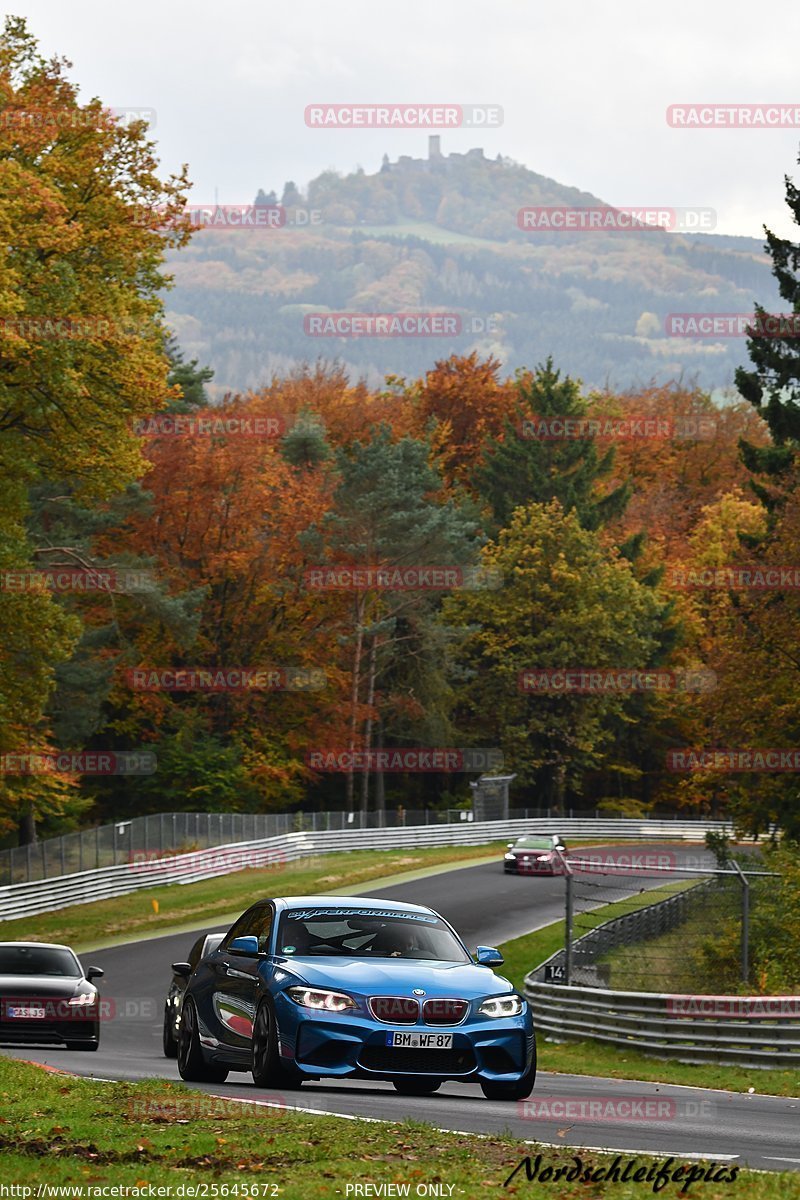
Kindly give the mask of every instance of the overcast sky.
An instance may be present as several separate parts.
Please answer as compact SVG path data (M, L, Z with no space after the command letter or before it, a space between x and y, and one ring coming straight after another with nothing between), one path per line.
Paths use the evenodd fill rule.
M643 4L638 0L577 0L548 4L538 0L407 0L401 5L385 0L248 0L132 0L10 0L10 11L26 17L44 52L71 58L83 100L97 94L108 106L156 109L155 135L166 171L189 162L195 201L251 202L258 187L281 189L288 178L303 186L324 168L378 170L383 153L425 156L428 137L416 131L311 129L303 122L306 105L319 102L436 102L502 105L505 123L489 131L441 131L444 152L482 146L489 157L501 153L557 181L584 189L615 205L710 206L717 212L717 232L759 235L765 222L782 234L796 233L783 202L783 174L795 173L800 130L678 130L667 126L667 105L685 102L800 103L797 50L800 39L800 2L776 0L760 9L748 0L702 0L702 4Z

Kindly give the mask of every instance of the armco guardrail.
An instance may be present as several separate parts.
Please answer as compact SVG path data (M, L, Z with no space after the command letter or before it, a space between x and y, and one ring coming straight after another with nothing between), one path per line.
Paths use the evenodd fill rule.
M524 987L539 1034L552 1041L593 1040L693 1064L709 1062L735 1064L751 1068L787 1067L800 1068L800 997L728 997L676 995L619 991L533 982L528 975Z
M731 833L730 823L714 821L569 819L545 818L486 822L461 821L457 823L323 832L299 832L167 857L153 857L109 867L0 887L0 919L6 920L90 902L161 885L199 881L250 867L263 867L308 856L350 850L409 848L449 845L481 845L498 840L507 840L525 833L559 833L565 837L702 840L708 830Z

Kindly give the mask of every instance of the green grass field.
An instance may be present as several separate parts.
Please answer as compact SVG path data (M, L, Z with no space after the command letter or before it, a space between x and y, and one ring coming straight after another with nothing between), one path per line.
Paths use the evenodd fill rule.
M160 1194L177 1199L179 1186L199 1185L201 1196L293 1200L345 1200L349 1196L380 1195L380 1185L407 1186L412 1197L419 1186L439 1186L431 1195L467 1200L500 1194L558 1200L641 1200L655 1193L652 1182L528 1182L522 1170L505 1189L503 1183L526 1156L542 1155L538 1170L575 1167L570 1149L551 1149L510 1137L446 1133L423 1124L374 1122L307 1115L281 1109L243 1105L165 1082L105 1083L48 1073L29 1064L0 1057L0 1154L0 1184L31 1187L30 1197L42 1186L80 1186L87 1200L93 1188L126 1188L128 1196L148 1196L148 1187L171 1189ZM793 1200L800 1197L800 1174L741 1172L735 1182L696 1182L688 1194L708 1200L729 1200L737 1194L758 1200ZM596 1173L610 1166L613 1157L596 1151L578 1151L582 1168ZM676 1196L690 1164L673 1159L669 1171L683 1167L684 1175L659 1193L666 1198ZM621 1154L621 1166L633 1158L639 1171L668 1161L647 1156ZM358 1185L374 1190L354 1192Z

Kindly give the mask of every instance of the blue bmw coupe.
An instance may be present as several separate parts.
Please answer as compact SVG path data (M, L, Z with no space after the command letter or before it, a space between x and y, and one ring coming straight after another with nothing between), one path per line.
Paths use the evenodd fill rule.
M504 961L496 950L479 946L474 960L450 925L433 910L417 905L360 897L318 896L263 900L250 907L229 930L216 950L197 965L186 986L178 1038L178 1068L184 1081L223 1082L230 1071L250 1071L256 1085L276 1089L296 1088L305 1080L344 1078L390 1080L402 1094L431 1094L446 1080L479 1083L487 1099L516 1100L529 1096L536 1077L536 1050L532 1015L525 999L491 969Z

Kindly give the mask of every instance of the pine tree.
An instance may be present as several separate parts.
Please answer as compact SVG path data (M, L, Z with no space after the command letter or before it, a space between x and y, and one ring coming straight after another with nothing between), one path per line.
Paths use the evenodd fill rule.
M630 485L625 483L604 493L599 492L599 485L613 470L614 448L601 453L593 439L564 437L547 440L523 436L522 422L538 418L580 420L586 417L589 406L581 394L578 382L554 369L552 358L519 381L519 395L514 418L506 420L502 437L491 439L475 474L475 483L480 493L488 502L498 528L507 526L514 510L521 505L558 500L566 513L575 511L582 527L595 530L624 511L630 496Z
M284 459L296 467L311 468L330 458L331 452L326 436L324 424L318 416L309 410L302 410L292 427L280 441L280 452Z
M800 443L800 339L790 333L774 336L756 332L746 342L753 369L738 368L734 377L740 394L756 408L768 425L773 441L772 446L758 447L744 441L739 444L743 460L751 471L775 477L784 475L794 463ZM777 281L780 297L790 305L792 313L800 314L800 243L776 236L765 225L766 251L772 259L772 273ZM785 175L786 201L795 224L800 226L800 191L789 177ZM756 484L755 490L769 507L775 498ZM756 320L761 323L768 315L761 306L755 305Z

